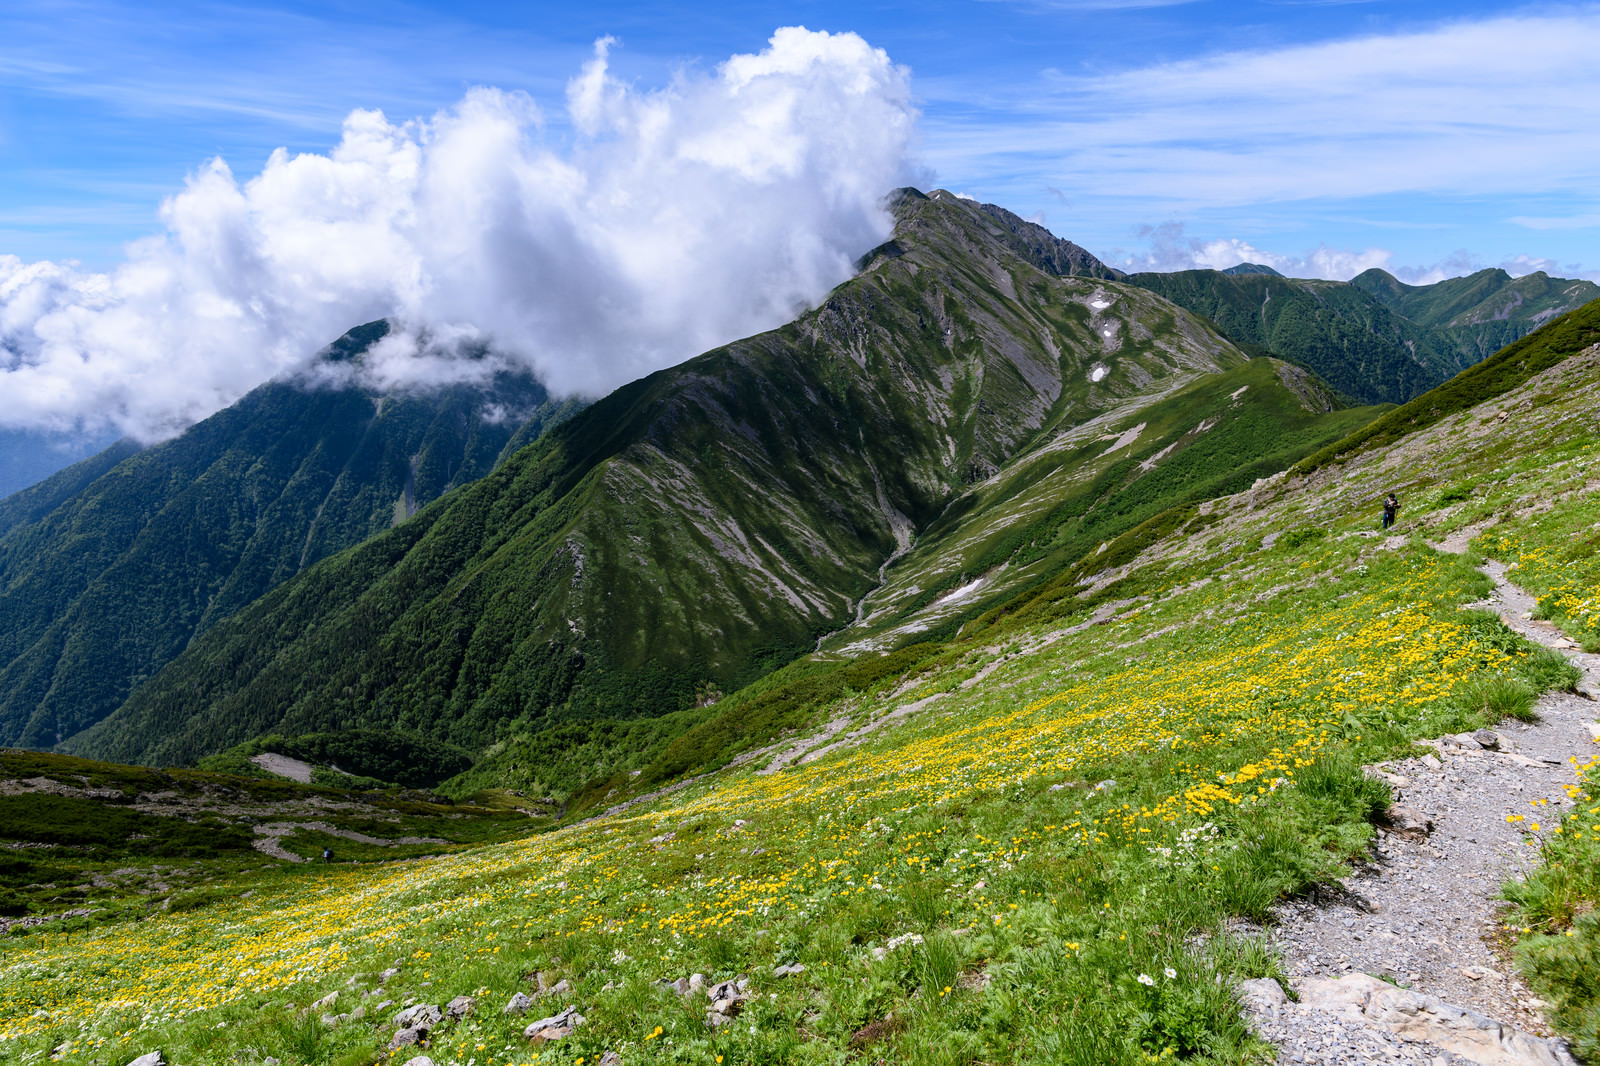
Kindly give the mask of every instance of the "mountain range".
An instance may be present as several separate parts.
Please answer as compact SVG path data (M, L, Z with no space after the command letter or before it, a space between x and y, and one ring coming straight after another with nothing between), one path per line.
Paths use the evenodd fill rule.
M718 700L790 663L801 672L938 639L1029 592L1090 588L1148 537L1204 522L1194 505L1278 472L1368 423L1382 411L1350 400L1403 402L1470 363L1469 347L1529 330L1595 286L1491 273L1415 288L1373 270L1350 283L1285 280L1266 269L1123 276L1079 247L992 205L905 189L895 197L895 237L863 257L860 274L792 323L650 376L590 405L553 402L530 377L416 395L271 383L169 443L140 451L122 444L0 502L0 742L152 764L185 764L263 736L398 730L480 753L478 782L511 783L561 795L658 756L677 739L730 727ZM354 361L388 329L376 322L342 337L319 360ZM621 730L630 737L575 763L555 756Z

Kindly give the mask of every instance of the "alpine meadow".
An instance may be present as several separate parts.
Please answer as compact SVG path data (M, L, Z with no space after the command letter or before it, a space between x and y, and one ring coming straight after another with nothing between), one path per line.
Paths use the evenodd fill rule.
M0 502L0 1059L6 1062L475 1065L1005 1063L1600 1062L1600 406L1600 286L1493 270L1416 286L1374 268L1343 282L1287 278L1267 266L1127 274L999 206L905 187L890 197L895 229L827 298L779 328L732 342L594 399L559 398L482 347L479 383L386 391L347 382L392 327L357 323L309 364L158 445L118 444ZM1465 862L1485 878L1483 920L1411 924L1392 873L1413 861L1436 911L1466 906L1445 869ZM1374 956L1311 948L1348 929Z

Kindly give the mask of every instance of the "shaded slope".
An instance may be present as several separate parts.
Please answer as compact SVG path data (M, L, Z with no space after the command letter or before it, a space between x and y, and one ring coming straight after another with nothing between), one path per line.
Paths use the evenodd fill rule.
M44 479L0 500L0 537L17 526L37 521L77 494L124 459L139 451L139 445L124 438L95 454L57 472Z
M402 519L427 501L490 470L521 420L484 419L487 390L459 386L427 395L378 396L358 389L308 389L273 382L171 441L133 454L115 450L68 470L6 502L22 518L0 540L0 743L47 747L99 721L203 631L307 566ZM541 422L552 409L542 388L529 378L503 378L492 385L495 402ZM387 328L378 322L353 333L325 355L333 359L353 358Z
M847 619L880 570L968 484L987 478L1042 435L1246 360L1206 325L1149 293L1111 281L1050 275L1021 258L993 213L944 193L906 193L898 200L896 239L869 258L868 270L790 326L728 346L619 390L511 459L493 475L369 544L313 570L217 628L103 726L72 742L72 749L134 760L181 761L269 730L292 734L388 723L473 745L489 745L510 721L538 724L659 714L691 703L697 690L734 687L799 653Z

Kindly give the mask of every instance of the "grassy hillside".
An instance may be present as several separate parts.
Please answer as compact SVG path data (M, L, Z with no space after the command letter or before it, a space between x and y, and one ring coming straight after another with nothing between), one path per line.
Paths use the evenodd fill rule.
M1405 403L1460 371L1564 314L1600 296L1600 287L1591 282L1549 278L1542 271L1515 279L1498 269L1421 286L1409 286L1374 268L1345 283L1289 279L1270 273L1197 270L1166 274L1139 273L1128 278L1217 323L1230 338L1248 349L1262 349L1309 367L1342 392L1363 402Z
M1104 414L1158 398L1202 375L1245 363L1245 356L1195 319L1144 291L1104 280L1054 276L1016 255L1013 230L997 225L993 213L946 194L902 197L896 239L872 256L863 274L788 327L734 344L621 389L508 460L498 471L358 549L330 560L211 630L104 724L68 742L71 750L132 761L183 762L268 732L290 735L390 725L482 750L516 734L687 711L713 691L731 691L805 652L853 616L856 601L878 583L879 569L933 523L955 496L1062 433Z
M1351 284L1366 291L1396 312L1449 338L1469 364L1491 354L1564 313L1600 297L1600 286L1588 281L1552 278L1541 271L1514 279L1501 269L1486 269L1467 276L1421 286L1405 285L1382 270L1372 269L1352 279Z
M320 860L324 847L341 863L426 855L524 834L537 822L520 810L450 805L427 793L372 792L300 785L280 779L114 765L53 754L0 749L0 926L42 916L56 918L50 929L82 928L114 920L203 906L237 890L231 886L238 877L276 879L297 861Z
M401 520L429 501L488 472L524 421L540 427L563 411L531 377L503 374L489 384L383 397L357 388L313 389L290 382L269 383L171 441L138 451L120 445L0 503L0 743L46 748L102 720L134 689L214 625L308 566ZM322 355L327 361L356 359L388 329L381 321L353 331Z
M1351 284L1286 278L1260 274L1230 275L1211 270L1193 270L1167 274L1143 273L1128 276L1129 282L1147 287L1216 323L1236 343L1291 360L1314 371L1336 389L1362 403L1402 403L1425 391L1467 365L1440 339Z
M0 1048L25 1062L69 1041L69 1054L113 1060L160 1048L173 1061L373 1062L384 1058L400 1007L471 996L474 1012L433 1028L425 1052L437 1062L670 1062L1133 1063L1165 1058L1237 1064L1258 1058L1229 991L1234 978L1273 974L1271 953L1227 922L1336 872L1362 849L1387 795L1358 765L1405 750L1410 739L1492 722L1500 697L1571 683L1572 670L1470 605L1487 587L1470 558L1442 555L1427 542L1475 529L1486 551L1503 532L1526 558L1570 550L1570 532L1594 513L1600 462L1600 359L1594 352L1554 364L1497 397L1306 475L1278 475L1192 512L1204 528L1155 524L1098 583L990 617L958 641L905 653L827 697L817 721L838 723L613 816L459 854L272 883L238 882L241 894L195 911L81 931L13 933L0 967ZM1568 950L1564 974L1593 952L1593 923L1576 908L1542 926ZM729 1024L708 1025L709 997L670 983L745 979ZM532 1044L523 1027L572 1005L584 1020L556 1044ZM1377 500L1393 487L1407 504L1392 536L1376 530ZM501 1013L511 995L567 981L522 1017ZM1587 818L1569 799L1551 805Z

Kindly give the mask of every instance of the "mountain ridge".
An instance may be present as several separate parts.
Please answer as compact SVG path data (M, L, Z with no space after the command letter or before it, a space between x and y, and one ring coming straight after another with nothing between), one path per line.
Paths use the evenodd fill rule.
M321 565L219 626L103 723L70 742L71 750L124 759L186 761L266 732L295 734L386 723L484 749L514 732L659 716L745 684L804 653L850 618L884 568L962 492L1036 450L1057 468L1069 459L1047 447L1064 430L1250 362L1204 323L1141 289L1098 276L1055 276L1017 254L1015 229L996 225L994 212L938 191L899 197L894 247L869 254L864 272L791 325L726 346L623 387L408 523ZM1249 408L1287 388L1271 371L1233 398ZM1114 537L1146 513L1112 508L1103 535ZM1139 474L1135 463L1096 491L1116 495ZM1100 505L1066 478L1081 513ZM1305 448L1343 432L1331 422ZM1051 245L1044 261L1060 263L1070 250Z

